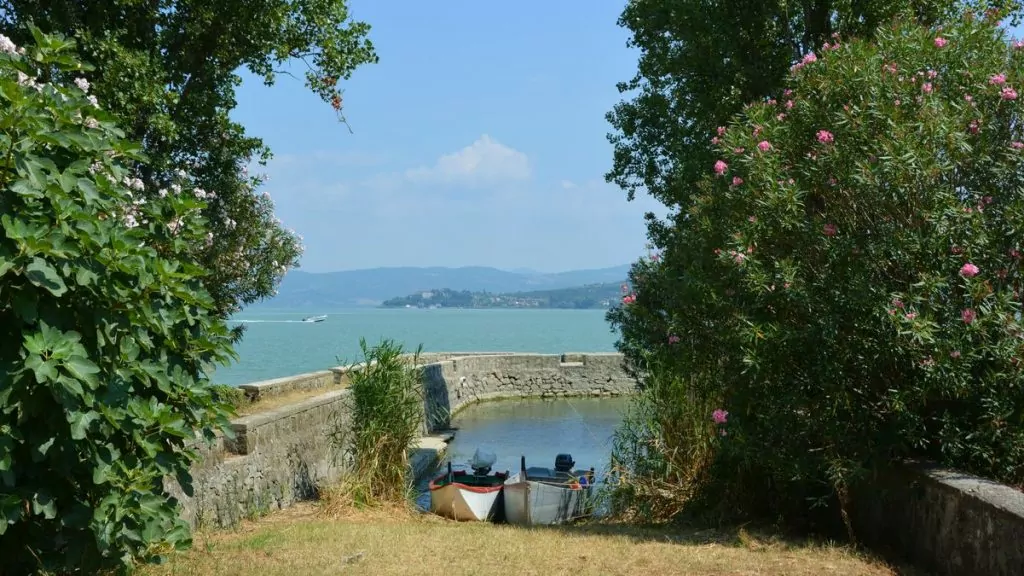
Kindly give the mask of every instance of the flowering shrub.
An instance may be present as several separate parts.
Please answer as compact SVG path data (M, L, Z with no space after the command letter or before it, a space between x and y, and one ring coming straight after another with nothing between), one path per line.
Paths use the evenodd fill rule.
M75 76L85 68L74 58L70 41L33 31L37 46L21 48L0 35L0 215L0 483L0 555L5 573L92 573L158 555L189 542L189 531L162 485L166 476L175 477L189 492L188 472L197 430L209 437L214 427L225 422L221 405L214 399L204 373L231 353L225 324L211 316L212 299L201 286L204 270L190 263L192 248L205 242L204 199L179 184L149 195L139 176L123 168L144 160L104 113L88 82ZM49 79L68 77L67 85Z
M820 54L806 56L792 68L790 86L766 101L750 105L734 121L711 134L718 155L676 226L674 241L662 255L665 269L686 271L679 276L653 270L660 291L672 293L664 314L647 313L642 324L676 337L653 352L655 372L665 371L686 388L680 395L728 411L726 433L716 444L715 470L704 488L719 495L722 506L806 514L808 504L846 503L849 489L869 472L899 457L923 457L1006 482L1024 482L1024 329L1020 316L1024 211L1024 135L1018 89L1024 85L1024 44L1008 42L991 12L982 18L970 14L949 26L928 28L904 23L880 30L873 42L833 40ZM723 418L710 411L697 417L714 424ZM637 290L642 299L650 292L642 283Z

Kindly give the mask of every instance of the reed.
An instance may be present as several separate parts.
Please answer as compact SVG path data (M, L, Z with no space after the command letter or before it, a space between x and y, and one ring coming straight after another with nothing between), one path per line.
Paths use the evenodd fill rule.
M348 418L337 420L331 431L336 457L342 458L349 469L340 483L321 491L321 508L330 515L337 515L353 508L405 505L412 503L412 487L408 472L410 447L420 434L424 416L423 407L422 375L419 360L422 346L409 359L401 345L387 338L371 348L362 338L359 343L364 360L351 366L349 373L350 383Z

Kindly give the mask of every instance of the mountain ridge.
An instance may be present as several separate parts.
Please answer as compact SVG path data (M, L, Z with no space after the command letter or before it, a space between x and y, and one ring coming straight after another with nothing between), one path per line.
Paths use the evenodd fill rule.
M282 282L275 298L252 305L248 309L266 309L331 308L365 306L377 306L387 299L442 287L454 290L485 291L496 293L506 293L579 287L585 285L618 282L627 277L630 264L604 268L572 270L556 273L518 272L483 266L445 267L383 267L333 272L314 273L297 270L290 272Z

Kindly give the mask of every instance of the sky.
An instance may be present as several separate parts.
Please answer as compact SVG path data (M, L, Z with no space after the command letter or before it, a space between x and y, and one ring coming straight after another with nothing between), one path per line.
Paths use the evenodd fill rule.
M440 2L350 0L352 18L367 22L381 62L359 68L344 84L344 111L354 133L338 122L331 108L309 92L299 80L283 75L272 88L245 73L233 117L269 145L276 156L263 171L271 178L263 188L273 197L279 218L305 238L306 249L300 269L318 272L390 266L490 266L506 269L526 268L548 272L628 264L646 251L645 212L665 213L665 208L645 194L628 203L624 190L603 181L613 159L605 114L622 98L615 87L635 74L638 52L627 47L628 32L616 25L624 0L571 2L448 0Z

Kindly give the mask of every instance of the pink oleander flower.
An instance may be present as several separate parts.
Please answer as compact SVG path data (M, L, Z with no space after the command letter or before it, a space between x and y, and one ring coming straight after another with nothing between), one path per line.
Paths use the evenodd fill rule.
M993 85L1003 85L1006 81L1006 75L1001 73L990 76L989 83Z
M934 45L939 48L942 48L946 46L948 42L948 40L940 36L941 37L936 37L934 40Z
M1011 249L1009 252L1009 256L1014 259L1020 259L1021 255L1021 253L1016 249Z
M790 99L785 102L785 107L788 111L794 107L794 101Z
M1016 141L1015 141L1011 143L1011 147L1017 150L1024 149L1024 142Z
M817 133L817 139L820 143L829 144L834 141L834 135L830 132L826 130L819 130Z
M722 160L718 160L714 165L714 172L719 176L723 176L728 169L728 165Z
M1011 86L1007 86L1002 89L1000 94L1002 99L1007 100L1014 100L1018 98L1018 94Z
M749 216L748 217L748 221L751 223L756 223L757 221L757 220L756 216L752 215L751 215Z
M970 324L974 322L977 316L975 311L971 308L967 308L962 311L961 315L962 321L966 324Z
M747 258L746 254L745 254L741 252L733 252L733 258L734 262L738 264L742 264L745 260Z
M978 121L973 119L970 123L968 128L970 133L974 134L978 133L980 129L980 125Z
M831 237L835 236L837 233L837 226L832 223L826 223L823 227L823 232L826 236Z
M810 52L803 57L802 63L806 65L817 61L817 57L814 52Z
M959 272L963 277L970 278L976 276L980 271L978 267L972 263L968 262L963 265Z
M787 96L791 96L793 94L793 90L788 88L784 90L783 95L789 97Z
M714 145L718 145L720 143L720 139L716 136L711 139L711 143Z
M1019 49L1024 48L1024 41L1018 40L1014 40L1016 41L1012 42L1012 47L1015 49Z
M777 121L781 122L786 118L786 114L784 113L779 113L776 117Z
M895 299L891 302L896 308L903 309L905 305L904 304L901 299Z
M715 409L712 414L712 421L716 424L726 424L728 419L728 412L724 410L720 409Z
M965 94L964 97L965 101L970 102L968 103L973 102L973 96L969 94Z
M677 344L680 340L680 338L676 335L670 335L668 338L668 342L670 345Z
M919 315L915 312L909 312L905 314L905 318L908 320L913 320Z
M927 82L922 85L922 91L927 94L932 93L933 89L932 83L928 82Z
M740 177L738 176L734 176L732 180L732 185L734 186L738 186L742 185L745 181Z
M629 305L630 304L634 303L636 300L636 296L632 294L627 294L629 295L624 296L622 300L623 304Z
M726 127L722 126L718 126L720 127L717 127L717 132L718 136L722 136L724 135L726 131Z
M990 196L985 196L982 198L982 202L987 205L987 204L991 204L993 202L993 198Z
M769 151L770 150L772 146L771 146L770 142L766 141L763 141L759 142L757 146L760 151L765 152Z
M732 151L737 155L741 155L745 152L745 148L741 147L737 147Z
M962 353L958 350L954 350L949 353L951 358L956 359L960 358Z
M936 78L938 74L935 70L931 69L930 68L927 72L927 77L930 79L934 79Z

